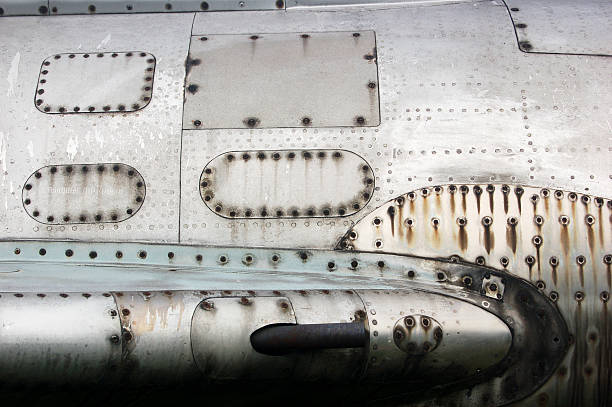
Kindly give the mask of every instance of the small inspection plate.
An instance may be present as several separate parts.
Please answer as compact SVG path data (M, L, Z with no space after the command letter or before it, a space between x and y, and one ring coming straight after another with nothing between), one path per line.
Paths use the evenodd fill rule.
M119 163L102 163L98 164L81 164L53 165L41 168L32 174L24 184L22 196L24 208L30 217L39 222L47 224L62 224L119 222L131 218L141 207L145 199L146 189L144 179L133 167Z
M374 190L374 177L373 170L363 158L346 150L287 150L276 151L260 150L227 152L214 158L205 166L200 179L200 194L205 203L212 211L221 216L231 218L294 218L337 217L353 215L363 208L371 198Z
M371 31L336 32L194 36L191 41L185 88L184 129L308 127L375 126L380 124L375 34Z
M151 101L156 60L152 54L139 51L131 52L55 54L44 60L41 68L34 102L39 111L50 114L128 112L140 110Z

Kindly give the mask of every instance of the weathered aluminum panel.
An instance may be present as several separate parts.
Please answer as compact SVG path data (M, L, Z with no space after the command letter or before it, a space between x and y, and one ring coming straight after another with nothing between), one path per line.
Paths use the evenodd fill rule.
M121 345L119 344L120 324L116 305L110 293L77 292L68 294L64 291L60 292L28 292L4 293L0 294L0 346L2 354L0 358L0 380L4 383L80 383L97 384L108 375L112 368L120 363L121 355Z
M23 204L27 214L37 221L46 224L100 223L120 222L130 218L138 212L143 204L146 194L146 187L143 177L132 167L119 163L54 165L38 169L26 180L22 193Z
M5 112L0 123L1 194L5 211L0 213L3 237L95 238L99 240L124 240L130 238L160 241L178 241L179 193L182 189L181 240L187 242L260 245L299 245L303 247L331 247L357 217L342 222L274 221L267 223L221 219L212 213L203 217L197 184L203 164L222 152L237 150L293 148L347 148L365 158L375 171L377 186L367 211L405 191L444 182L506 182L518 182L572 190L588 189L594 195L604 195L609 188L608 109L612 95L610 68L606 58L576 56L524 54L516 49L506 9L487 2L431 7L414 6L389 9L347 10L333 12L294 10L284 13L201 13L196 16L194 32L222 33L327 31L345 27L376 30L381 87L382 124L379 129L357 128L186 131L183 138L182 182L179 187L180 122L184 73L180 67L184 63L192 16L187 14L79 17L54 17L41 26L28 18L6 18L0 28L4 42L0 52L0 95L0 108ZM74 52L73 38L79 38L84 50L146 49L158 58L154 101L137 115L116 115L103 119L72 115L68 127L65 119L41 117L33 108L30 85L37 79L40 61L54 52ZM111 162L121 161L137 167L147 181L148 195L155 203L116 229L40 227L25 214L18 191L33 168L57 162ZM32 49L17 32L22 28L33 34L27 38L38 45ZM150 25L166 28L151 31ZM426 21L438 21L434 27Z
M482 372L491 372L491 368L501 362L509 352L520 340L514 339L509 326L496 315L492 314L480 305L434 294L415 290L402 292L374 291L357 291L366 305L370 335L369 359L366 371L367 379L381 381L396 379L399 376L411 377L418 375L419 379L429 383L442 385L463 380L470 376L477 376ZM415 331L421 327L425 332L431 331L432 342L424 341L420 349L415 349L420 340L416 333L408 332L408 349L402 349L397 342L402 339L397 332ZM479 385L472 388L475 397L479 398L483 390ZM495 393L496 404L503 400L504 396ZM407 330L397 330L398 324L407 325ZM441 392L436 396L442 399L448 395ZM426 314L414 320L415 313ZM529 386L525 384L521 391L525 393ZM467 349L479 349L479 352L471 352Z
M527 52L593 55L603 55L612 56L612 33L610 29L612 25L612 3L608 0L542 0L538 1L522 0L505 0L514 24L520 49Z
M51 15L76 14L133 13L160 13L183 12L249 10L267 10L284 9L285 5L283 0L243 0L239 1L229 0L137 0L129 2L118 0L98 0L94 1L72 0L49 0L49 6L51 9Z
M139 110L148 105L152 96L155 62L155 57L148 53L140 51L129 52L56 54L45 59L42 64L35 96L35 103L39 111L46 113L90 113L131 112ZM99 86L104 82L104 87Z
M564 363L553 380L548 384L553 390L543 389L545 397L554 397L559 401L568 386L584 386L584 392L574 390L573 397L586 405L595 405L606 397L606 392L598 393L597 389L608 380L610 343L606 340L612 320L606 310L610 295L612 259L612 200L560 190L495 184L475 185L445 185L423 188L403 195L387 203L365 217L351 229L343 239L339 246L356 250L430 257L447 257L454 261L463 260L503 270L531 281L557 305L565 317L571 332L576 339ZM492 280L482 287L484 292L489 293Z
M565 191L495 184L475 185L445 185L409 192L387 203L365 217L347 233L340 246L355 250L410 254L427 257L448 257L455 255L468 261L500 269L519 270L530 280L543 280L550 285L571 281L570 277L574 275L579 286L585 286L585 280L597 281L596 276L606 277L606 255L612 255L612 200ZM602 278L598 288L604 289L611 283Z
M429 5L427 6L440 5L446 3L469 2L474 0L288 0L286 6L288 8L324 8L328 9L361 6L361 7L376 6L380 7L381 5L390 6L398 5L405 6L418 6Z
M155 290L290 289L298 285L302 289L365 288L383 288L404 287L413 281L437 283L436 274L439 267L448 267L417 259L374 254L361 254L328 250L275 249L148 244L144 243L98 243L67 241L30 241L0 241L0 263L16 273L6 273L2 278L3 289L15 291L52 289L78 291L92 287L122 291ZM421 270L408 281L406 277L417 269ZM306 305L296 298L298 308Z
M319 293L309 293L305 296L303 292L288 292L282 293L290 299L298 324L349 323L364 319L365 307L359 295L353 290L323 290ZM326 349L316 351L323 357L315 358L308 354L302 355L295 355L296 362L292 372L296 377L300 377L307 381L316 381L318 377L323 376L330 380L337 382L349 382L357 380L363 375L367 358L367 348ZM344 265L341 259L335 259L328 261L327 267L329 271L330 261L334 267L340 268ZM365 258L357 259L360 267L368 267ZM369 267L375 266L379 270L378 264L373 264ZM355 281L355 277L350 280Z
M296 324L296 318L290 302L286 297L279 296L270 297L244 297L206 298L196 309L193 315L191 334L191 345L193 349L193 357L203 374L214 379L285 379L291 372L292 358L272 357L259 353L252 348L250 341L250 334L264 326L272 324Z
M111 293L116 301L121 323L121 339L123 348L121 366L114 374L119 375L123 380L150 384L159 384L180 382L199 375L193 356L190 338L192 319L196 308L203 294L191 291L179 292L165 290L163 291L118 291ZM170 372L173 377L168 377Z
M206 165L200 177L200 194L206 206L220 216L234 218L319 218L348 216L357 212L365 206L372 196L374 188L374 175L371 167L360 156L345 150L298 150L285 151L233 151L217 156Z
M377 266L392 273L402 272L402 266L412 266L398 287L409 289L355 291L347 288L359 281L355 278L346 281L344 290L238 290L226 289L236 285L236 265L227 273L225 290L152 291L99 293L59 292L63 299L113 297L117 304L108 314L121 319L121 332L111 336L110 341L122 349L120 363L105 367L109 374L104 383L138 384L165 383L198 383L197 391L201 391L202 378L226 378L247 377L256 381L266 378L266 369L284 366L282 379L292 378L301 382L296 388L302 388L306 379L353 381L348 383L353 395L398 399L397 383L405 383L413 401L431 398L427 388L421 385L423 379L432 380L441 386L434 398L443 406L454 400L460 405L471 405L474 398L504 404L530 393L548 377L566 351L569 340L565 325L554 305L534 287L522 280L477 266L418 259L401 256L390 256L391 263ZM254 354L249 339L255 325L279 322L304 324L312 322L368 324L371 344L352 351L333 349L292 354L281 357ZM432 329L437 345L424 355L415 356L397 347L394 340L398 321L414 314L415 310L428 316L428 325L422 317L423 330ZM489 299L479 288L488 275L503 278L506 290L504 299ZM149 257L138 255L144 264L128 273L144 276ZM458 381L471 385L471 396L453 387ZM483 346L509 354L500 365L501 354L481 352ZM48 379L61 382L71 376L61 371ZM472 325L478 314L489 324ZM159 279L165 277L160 268L150 270ZM259 360L257 364L245 363L244 355ZM105 286L125 284L125 277ZM5 384L16 385L15 377L8 377ZM98 281L108 277L97 268ZM363 364L369 357L371 370L364 370ZM284 311L289 314L288 320L277 316ZM176 245L178 250L186 252L191 248ZM201 267L207 277L212 267ZM80 260L73 263L83 269L85 265ZM36 383L36 377L30 377L25 383ZM277 280L268 279L267 284L278 285ZM168 246L156 246L159 251L168 250ZM0 294L21 296L22 292ZM46 262L46 269L53 267L53 262ZM62 265L70 269L70 259ZM472 347L473 339L482 346ZM34 285L25 292L36 292ZM482 372L473 366L477 361ZM278 377L278 369L270 374ZM192 278L192 287L199 282ZM200 368L195 370L194 358ZM512 332L511 348L508 336ZM99 244L108 248L112 244Z
M0 109L3 113L0 122L0 233L3 238L19 235L30 238L59 238L105 240L143 240L178 241L179 182L183 65L187 53L192 15L186 14L164 15L125 15L105 16L56 16L40 22L35 18L16 17L2 20L0 27L0 78ZM153 98L147 108L133 113L52 115L39 113L32 101L41 61L50 55L74 52L78 49L99 52L113 52L117 50L146 50L157 57L155 80L153 94L162 96ZM137 214L127 221L111 225L48 225L43 227L29 216L23 208L21 189L34 169L56 164L100 163L121 162L136 168L147 183L147 202ZM101 80L95 88L102 94L109 85ZM152 31L151 26L165 28Z
M49 15L48 0L0 0L0 17L5 16L34 15Z
M183 125L185 129L240 128L376 126L380 123L378 93L378 79L375 36L373 31L335 32L302 32L275 34L209 35L210 30L192 38L187 65L186 89Z
M299 245L303 247L330 247L355 219L348 217L347 222L277 221L224 221L210 215L203 217L199 208L199 197L190 180L201 175L201 164L226 151L264 148L347 148L365 158L375 171L377 187L371 201L365 210L370 210L405 191L448 182L499 182L531 184L580 191L602 196L610 189L611 176L606 164L609 160L608 138L610 134L608 105L612 103L612 84L608 79L612 71L606 58L575 56L525 54L517 49L513 29L505 8L486 1L471 4L383 9L321 11L291 10L280 18L261 13L222 15L196 15L194 33L284 32L333 30L345 26L376 30L378 64L380 71L381 124L378 129L274 129L187 131L183 135L181 237L184 242L271 245ZM433 26L426 21L437 21L439 26Z

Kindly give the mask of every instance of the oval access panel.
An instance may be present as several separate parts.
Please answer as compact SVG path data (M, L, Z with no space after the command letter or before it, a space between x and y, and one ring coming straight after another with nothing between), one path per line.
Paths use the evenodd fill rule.
M119 163L54 165L41 168L32 174L25 183L22 194L23 204L26 211L36 221L47 224L98 223L123 221L133 216L141 207L146 195L145 183L140 173L130 166Z
M202 173L200 180L200 192L203 200L210 209L221 216L231 218L282 218L335 217L352 215L364 207L371 198L374 188L374 177L372 169L366 161L356 154L345 150L260 150L227 152L216 157L207 164Z

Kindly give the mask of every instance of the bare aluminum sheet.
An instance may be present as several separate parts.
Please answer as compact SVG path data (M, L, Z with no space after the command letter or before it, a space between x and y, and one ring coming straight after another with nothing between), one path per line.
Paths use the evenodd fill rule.
M361 155L373 168L377 185L364 213L407 191L445 183L498 182L529 184L606 196L611 189L609 108L612 103L611 67L608 58L523 53L516 46L514 29L505 7L487 1L426 7L417 5L328 11L293 9L286 12L200 13L195 16L194 33L212 32L222 34L376 30L382 120L380 127L327 128L229 129L185 131L180 140L185 66L193 14L71 16L46 19L43 25L35 18L14 17L1 20L0 33L4 41L0 49L0 190L0 235L4 238L32 238L171 241L180 241L209 244L317 247L331 248L361 214L338 220L244 220L220 218L205 207L197 184L204 164L221 153L238 150L313 148L346 149ZM78 115L44 115L35 110L32 94L42 60L55 52L66 53L79 49L73 38L78 38L82 50L108 52L115 50L146 49L157 57L154 97L148 107L134 114ZM121 161L138 169L147 181L147 203L132 219L115 225L40 226L22 209L21 188L32 171L47 164ZM164 30L151 30L151 26L164 26ZM26 39L21 30L31 33Z
M361 210L371 198L374 188L374 177L372 169L365 160L353 153L345 150L298 150L275 150L241 151L229 152L216 157L205 166L200 179L200 187L201 197L210 210L223 217L236 218L323 218L349 216Z
M605 312L610 296L612 253L612 200L558 189L526 187L494 183L473 185L439 185L408 192L388 202L363 218L345 236L339 246L360 251L400 254L422 257L445 257L454 262L466 261L502 270L530 281L553 302L557 305L563 314L570 330L576 337L576 346L572 346L561 369L588 388L596 390L599 380L608 380L607 369L598 367L599 360L607 357L610 347L601 339L606 336L610 321ZM593 391L576 392L576 397L585 400L584 405L594 405L598 395ZM558 398L568 389L554 389L557 382L554 378L549 384ZM582 376L587 370L591 374Z
M34 15L49 15L48 0L0 0L0 17L5 16Z
M31 292L14 294L1 293L0 298L0 319L2 323L2 348L8 352L2 359L3 373L18 381L35 380L43 383L47 377L62 377L68 374L80 377L84 382L92 384L98 383L104 376L106 367L121 360L121 346L114 346L109 339L114 335L120 334L120 322L117 316L115 303L111 296L76 295L67 301L68 294L56 295ZM41 359L50 362L41 364ZM95 331L99 335L91 335Z
M505 0L514 24L520 48L526 52L577 54L604 55L612 56L612 2L608 0L542 0L538 1L524 0Z
M134 216L142 206L146 195L146 188L144 180L137 170L127 165L119 163L60 165L41 168L32 174L25 183L22 194L24 209L36 221L47 224L104 223L123 221Z
M201 35L192 38L187 71L184 116L184 129L301 127L374 126L380 124L375 36L373 31L327 32L309 32L275 34Z
M205 299L201 306L195 309L192 318L191 340L194 360L200 370L213 378L222 380L235 377L245 371L261 375L267 379L281 379L286 376L291 369L293 360L278 358L274 365L275 369L266 369L270 364L270 356L257 352L251 345L250 337L252 333L262 327L272 324L297 324L295 313L289 299L281 296L269 297L242 297L248 301L249 307L244 306L240 297L232 297L228 296L224 298L213 298ZM218 349L227 349L227 352L219 352ZM235 321L245 321L239 325ZM236 352L236 348L242 351Z
M130 112L139 110L148 105L152 97L155 66L155 57L149 53L140 51L104 53L100 52L84 53L56 54L45 59L42 63L35 98L35 104L40 111L46 113L87 113Z
M120 0L96 0L96 2L80 0L49 0L49 6L51 9L51 15L74 14L129 13L157 13L209 11L254 10L266 10L285 9L284 0L208 0L204 1L200 0L139 0L128 2Z
M0 233L3 238L19 235L30 237L105 240L139 240L178 241L179 195L178 191L184 70L193 15L176 13L165 15L101 15L94 18L87 16L55 16L40 22L38 18L18 17L3 19L0 23L0 36L3 40L0 49L0 126ZM157 57L154 93L162 98L153 97L147 108L133 113L87 114L42 114L35 108L33 95L41 63L49 55L74 52L80 48L87 51L112 52L119 50L146 50ZM125 163L137 169L147 183L146 205L127 221L111 224L42 225L30 217L23 208L21 191L25 182L35 169L51 164L110 163ZM97 84L98 92L103 92L107 84L102 81ZM163 26L165 30L151 30L151 26ZM27 46L25 42L37 45L33 47ZM23 29L29 33L26 40Z

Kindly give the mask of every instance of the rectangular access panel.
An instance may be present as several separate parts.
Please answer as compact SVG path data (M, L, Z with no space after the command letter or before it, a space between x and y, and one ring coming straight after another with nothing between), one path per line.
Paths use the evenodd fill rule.
M372 30L351 32L334 32L222 35L205 35L192 37L187 67L184 114L184 129L305 127L376 126L380 124L375 34Z

